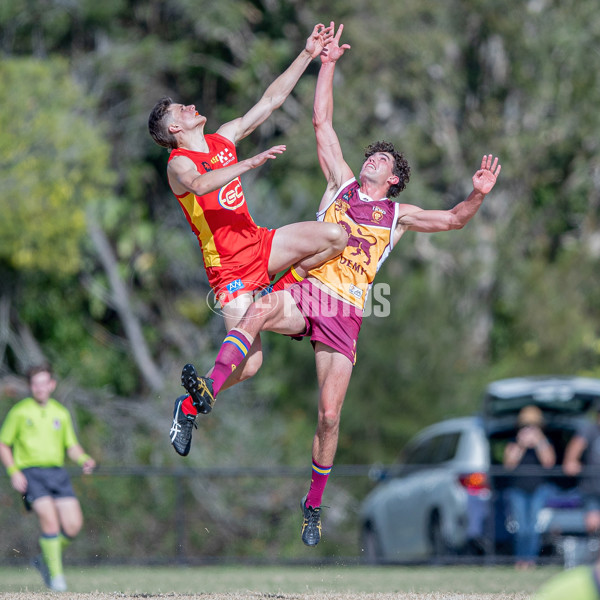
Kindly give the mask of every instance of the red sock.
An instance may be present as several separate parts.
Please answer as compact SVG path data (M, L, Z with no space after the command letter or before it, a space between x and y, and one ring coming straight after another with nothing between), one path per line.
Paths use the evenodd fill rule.
M292 265L272 286L272 291L278 291L283 290L295 283L302 281L304 278L297 273L297 272Z
M198 414L198 412L194 406L192 400L190 396L187 396L184 400L181 406L181 409L184 414L189 415L194 415L194 416Z
M327 467L319 465L313 458L312 465L312 472L310 489L309 490L306 501L306 506L316 508L320 507L325 487L333 465Z
M211 378L213 381L213 393L215 398L222 386L230 375L245 358L254 340L251 336L244 331L239 329L234 328L229 331L222 344L216 359L214 368L211 374Z

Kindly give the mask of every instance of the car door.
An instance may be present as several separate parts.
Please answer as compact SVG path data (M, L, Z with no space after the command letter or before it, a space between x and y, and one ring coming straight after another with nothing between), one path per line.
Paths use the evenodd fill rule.
M449 475L443 467L442 463L447 455L446 448L450 442L455 443L456 433L439 433L419 440L408 448L404 457L404 466L400 476L390 483L384 506L384 528L382 535L384 548L388 550L390 558L417 558L429 555L431 551L429 524L433 506L443 504L444 500L440 496L447 487Z

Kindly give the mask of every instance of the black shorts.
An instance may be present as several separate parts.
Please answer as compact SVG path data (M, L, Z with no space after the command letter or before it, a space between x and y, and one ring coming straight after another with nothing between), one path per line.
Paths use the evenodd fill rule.
M27 480L28 485L26 493L23 498L26 506L31 504L37 499L44 496L50 496L53 498L76 497L70 481L69 475L64 467L31 467L22 470Z

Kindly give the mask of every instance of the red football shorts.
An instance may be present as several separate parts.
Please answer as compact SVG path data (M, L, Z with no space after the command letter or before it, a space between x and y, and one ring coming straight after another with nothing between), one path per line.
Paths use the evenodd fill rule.
M216 267L210 267L206 269L210 285L216 298L223 307L241 294L252 293L268 286L270 282L268 266L272 243L276 231L265 228L259 228L260 235L256 245L255 257L251 263L245 264L233 264Z

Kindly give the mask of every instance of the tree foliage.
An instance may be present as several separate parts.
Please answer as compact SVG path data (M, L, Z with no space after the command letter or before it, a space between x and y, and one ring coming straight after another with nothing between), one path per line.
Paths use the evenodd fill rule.
M20 271L34 270L59 275L76 273L81 267L81 244L85 231L85 206L109 189L113 178L108 166L108 145L101 131L94 122L91 102L69 72L67 63L61 59L43 61L27 58L14 58L0 62L0 99L3 109L0 113L0 126L3 132L0 149L4 158L0 184L3 219L0 224L0 259L14 269Z

